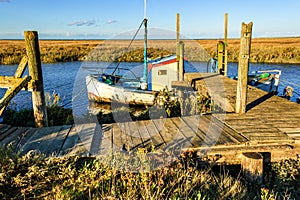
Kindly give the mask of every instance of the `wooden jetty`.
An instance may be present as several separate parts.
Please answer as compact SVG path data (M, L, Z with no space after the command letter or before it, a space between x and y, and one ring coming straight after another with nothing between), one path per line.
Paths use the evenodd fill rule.
M24 87L23 81L32 89L34 102L36 125L40 128L16 127L0 124L0 146L11 146L15 151L23 154L34 151L50 156L58 157L71 155L98 156L106 156L118 153L129 153L136 152L141 148L150 152L166 152L171 154L192 153L206 162L233 164L241 164L250 172L255 175L257 171L261 171L264 160L275 161L291 158L296 158L300 153L300 105L282 98L247 85L247 80L251 41L252 23L246 24L242 23L241 48L239 60L239 79L236 81L216 73L185 73L184 78L180 77L174 86L188 91L196 90L200 93L208 93L214 103L219 109L209 115L199 115L126 122L109 124L100 124L94 123L65 126L47 127L47 114L44 110L42 79L39 56L37 33L29 32L25 34L27 41L27 58L19 67L14 77L1 77L1 87L17 86L8 90L5 100L0 104L0 108L5 107L14 94ZM28 62L30 78L19 81ZM226 68L227 58L224 58L219 73L226 74ZM222 50L226 56L226 44ZM248 162L256 164L249 166ZM34 79L31 85L30 79ZM183 90L178 92L183 94Z
M75 154L91 156L104 155L114 152L128 151L133 152L140 148L144 148L149 150L186 152L193 151L205 159L216 162L232 164L240 163L242 154L248 152L270 153L272 161L288 158L295 158L300 152L300 105L285 99L250 86L248 86L247 113L243 114L236 114L234 105L236 99L237 81L230 79L218 74L204 73L185 73L186 84L190 85L201 92L208 92L216 104L220 103L226 108L226 112L199 116L199 115L160 119L147 120L108 124L78 124L70 126L44 127L40 128L16 127L0 124L0 146L6 146L10 144L15 150L24 153L31 151L37 151L49 156L66 156Z

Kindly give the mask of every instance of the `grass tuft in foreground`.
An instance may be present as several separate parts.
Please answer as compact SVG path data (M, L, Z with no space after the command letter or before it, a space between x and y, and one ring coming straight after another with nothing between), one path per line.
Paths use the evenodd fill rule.
M247 182L242 176L234 174L241 174L237 171L233 173L228 168L212 166L199 167L196 159L186 158L180 158L169 165L149 172L128 172L115 169L110 167L105 160L86 157L73 156L61 158L47 158L42 155L30 152L25 155L21 156L8 149L0 149L0 199L29 199L33 198L42 199L202 199L276 199L299 199L299 166L300 160L290 160L279 163L273 163L270 172L273 177L269 182L261 187ZM114 155L111 162L119 161L121 155ZM281 176L286 173L289 178ZM287 163L293 163L292 166Z

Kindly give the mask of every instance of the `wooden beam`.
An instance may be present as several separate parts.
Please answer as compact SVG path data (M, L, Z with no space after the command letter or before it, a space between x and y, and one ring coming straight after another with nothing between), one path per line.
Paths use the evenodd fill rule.
M19 77L5 76L0 76L0 88L5 88L9 89L20 80L23 79ZM32 91L33 84L34 84L32 80L28 82L29 83L20 90L23 90Z
M25 55L22 59L19 65L18 66L18 67L14 75L14 77L19 78L23 76L24 72L25 71L27 66L28 60L27 56Z
M236 113L237 113L241 114L246 113L247 93L247 88L248 88L247 84L248 80L249 62L251 45L252 29L252 27L253 23L251 22L248 24L242 23L241 35L240 44L239 63L238 66L238 81L237 86L236 107Z
M22 59L15 73L14 78L21 78L23 75L27 65L28 61L26 54ZM0 110L0 114L2 114L6 108L7 106L8 105L4 105ZM10 86L12 85L10 85L4 96L8 95L11 91ZM2 83L0 80L0 84Z
M3 111L4 111L3 107L7 106L12 98L24 87L26 86L31 79L31 77L30 76L26 76L23 78L18 78L16 82L14 84L9 90L2 98L0 101L0 107L1 111L0 114L1 116Z
M48 126L47 112L45 100L43 81L42 70L41 62L40 57L40 53L38 39L38 33L35 31L24 31L26 49L28 60L29 75L31 76L34 84L33 86L32 97L34 115L35 119L36 127L39 127Z

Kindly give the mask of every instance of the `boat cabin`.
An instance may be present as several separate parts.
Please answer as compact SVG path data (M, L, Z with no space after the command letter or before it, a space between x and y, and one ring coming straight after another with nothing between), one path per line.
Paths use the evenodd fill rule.
M148 90L157 91L161 90L166 87L169 89L173 88L172 87L172 81L178 81L178 64L176 55L171 55L173 56L170 56L155 60L149 62L148 65Z

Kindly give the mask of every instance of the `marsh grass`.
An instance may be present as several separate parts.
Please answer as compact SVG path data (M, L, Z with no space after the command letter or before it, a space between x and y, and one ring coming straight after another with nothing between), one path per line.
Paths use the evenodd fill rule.
M42 63L51 63L73 61L100 61L115 62L119 61L130 62L138 62L143 61L143 40L138 40L132 43L132 46L128 49L129 40L44 40L39 40ZM252 41L250 61L254 63L300 63L300 37L292 38L253 38ZM216 57L217 44L219 40L215 39L207 40L185 40L185 53L189 61L208 61L210 57ZM18 64L25 53L26 55L24 40L0 40L0 64ZM174 40L149 40L149 46L148 57L153 59L175 53L176 51L176 44ZM240 43L239 39L228 39L228 62L238 62L239 50Z

